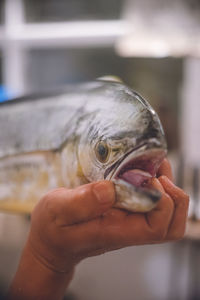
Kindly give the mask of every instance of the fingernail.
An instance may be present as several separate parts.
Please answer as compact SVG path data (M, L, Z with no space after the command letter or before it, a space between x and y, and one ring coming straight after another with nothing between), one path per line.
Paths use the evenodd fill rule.
M162 182L166 182L174 186L174 184L167 176L163 175L159 177L159 181L162 183Z
M98 200L101 204L109 204L114 203L115 197L115 193L114 188L112 183L107 181L102 181L97 183L96 183L93 188L93 191Z
M152 186L161 192L164 192L164 189L160 181L158 180L160 179L154 178L152 180Z

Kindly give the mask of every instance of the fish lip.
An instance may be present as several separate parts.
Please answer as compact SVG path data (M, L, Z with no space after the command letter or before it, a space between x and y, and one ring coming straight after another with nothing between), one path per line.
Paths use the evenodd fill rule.
M149 141L143 143L128 152L120 159L108 169L105 172L104 179L111 180L115 180L119 179L125 181L123 182L127 182L127 181L120 177L118 177L118 175L125 165L145 155L151 154L152 156L152 152L159 154L159 159L160 163L163 160L167 153L167 149L164 147L162 147L162 144L154 138ZM137 187L137 189L144 189L141 187ZM152 177L156 175L151 173ZM134 184L132 186L135 188Z
M158 164L154 170L154 174L148 173L152 175L151 179L152 178L155 177L160 164L166 155L167 151L165 148L156 148L156 147L148 149L148 145L145 144L135 150L133 150L128 153L124 157L113 171L113 172L108 175L111 175L105 179L107 179L112 181L115 183L119 182L124 183L127 188L131 190L134 190L139 196L139 194L144 195L146 194L151 200L151 202L157 203L161 196L159 192L154 188L152 187L148 187L143 185L137 186L129 182L119 175L121 170L128 164L133 162L133 161L143 157L145 154L148 158L148 154L155 158L157 154L158 156ZM153 152L155 152L155 154L153 153L153 156L152 153ZM124 173L126 172L125 170Z
M139 194L145 195L149 197L152 203L157 204L161 197L161 192L159 190L152 188L150 189L145 187L141 188L134 186L127 182L119 178L120 179L114 179L111 181L115 182L113 183L118 185L120 184L124 186L130 190L132 191L133 190Z

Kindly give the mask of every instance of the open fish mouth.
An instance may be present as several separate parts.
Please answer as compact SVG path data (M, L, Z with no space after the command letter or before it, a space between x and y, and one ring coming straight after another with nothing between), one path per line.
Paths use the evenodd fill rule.
M156 177L159 168L167 152L165 148L156 147L155 145L144 144L135 150L133 150L124 156L124 158L117 163L109 174L108 178L114 182L118 187L119 198L118 207L125 208L132 211L138 211L145 212L149 211L154 208L161 197L160 192L155 189L151 186L151 182L152 178Z
M152 178L156 176L158 169L166 154L166 151L162 149L151 149L137 155L133 152L126 157L117 169L113 175L112 178L119 179L123 180L138 188L144 188Z

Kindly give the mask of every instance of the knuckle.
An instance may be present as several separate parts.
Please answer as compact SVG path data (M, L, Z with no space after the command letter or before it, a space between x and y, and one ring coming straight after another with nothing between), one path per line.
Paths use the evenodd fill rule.
M180 201L177 202L176 207L178 206L181 210L187 210L189 205L189 197L188 195L184 193L183 197L181 197Z
M169 214L173 211L175 206L174 202L171 197L167 194L165 193L163 196L163 213L165 210L165 216L169 216L167 215Z
M52 191L50 192L44 196L42 200L47 209L51 208L51 210L54 206L54 201L55 203L54 198L54 191Z
M169 211L173 211L175 207L174 201L173 201L169 195L165 196L167 197L167 202L168 200L167 204L168 202Z
M189 195L187 194L186 193L184 199L187 206L188 206L189 202Z
M170 240L175 241L176 241L180 240L184 238L185 230L181 230L183 231L177 231L176 233L176 231L171 234L170 236Z
M54 189L50 191L43 196L42 201L46 203L53 202L55 198L56 195L54 194L56 194L62 189Z
M49 192L45 195L44 196L41 200L42 205L43 209L43 214L50 217L52 219L54 219L57 213L58 205L57 206L58 202L57 200L56 202L57 194L60 190L61 189L56 189Z
M165 239L166 233L166 229L159 228L159 229L154 230L152 233L152 237L154 241L161 241Z
M84 198L88 197L88 193L89 195L88 190L86 187L82 187L84 188L81 188L78 195L81 199L86 199Z
M77 194L76 194L79 199L83 199L83 200L87 198L91 195L91 189L90 189L86 186L81 186L79 189Z
M34 208L31 214L31 219L36 218L34 217L42 214L44 214L44 213L46 210L47 202L49 201L49 197L47 193L46 195L43 196L38 202Z

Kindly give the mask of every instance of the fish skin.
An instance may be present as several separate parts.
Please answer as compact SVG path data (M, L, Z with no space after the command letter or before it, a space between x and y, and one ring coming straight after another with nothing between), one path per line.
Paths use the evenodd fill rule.
M93 82L67 87L64 91L38 97L31 96L13 100L6 103L0 104L0 127L4 129L0 131L0 209L15 212L31 212L36 202L50 189L62 186L73 187L90 182L104 179L113 180L116 186L118 200L116 206L134 211L148 211L156 205L159 197L156 195L154 199L149 194L149 205L146 190L143 194L145 198L142 201L142 193L126 182L119 181L111 175L129 153L136 153L137 157L141 152L144 156L147 151L157 149L161 151L159 162L163 159L166 153L166 143L163 128L157 115L147 101L134 91L122 83L102 80L97 80ZM105 142L109 150L108 160L102 163L97 159L95 147L101 141ZM135 202L143 203L145 203L136 209ZM128 198L126 203L124 190L127 189Z

